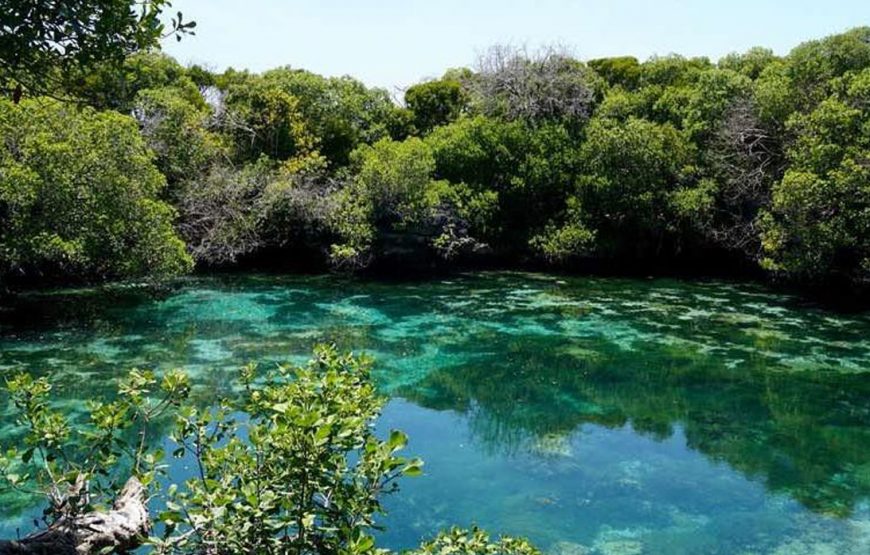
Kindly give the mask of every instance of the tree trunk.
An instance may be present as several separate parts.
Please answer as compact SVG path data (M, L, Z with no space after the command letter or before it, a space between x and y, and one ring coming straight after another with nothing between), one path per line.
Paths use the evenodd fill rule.
M72 521L61 519L46 529L16 541L0 541L0 555L93 555L111 547L114 553L124 553L140 546L150 531L150 521L146 504L146 489L135 477L129 480L115 501L112 510L103 513L97 512L88 513Z

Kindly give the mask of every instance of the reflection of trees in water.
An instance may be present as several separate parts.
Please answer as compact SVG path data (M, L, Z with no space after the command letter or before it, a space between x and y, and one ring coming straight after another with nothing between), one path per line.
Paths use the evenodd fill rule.
M86 417L86 401L91 400L111 400L116 396L119 381L134 366L162 370L180 366L189 372L195 384L191 399L202 406L212 405L215 399L232 395L230 375L234 375L244 362L278 354L285 358L290 352L309 353L314 342L335 338L348 347L369 340L370 328L358 325L350 334L346 325L321 326L316 337L265 336L251 322L226 319L220 314L198 319L188 303L159 303L171 297L172 289L112 286L108 287L19 297L0 312L0 333L9 333L10 349L0 351L0 448L21 443L24 432L17 428L3 384L5 379L22 370L37 376L47 376L53 385L53 401L74 421ZM39 500L22 492L0 492L0 522L40 513ZM197 339L226 339L234 354L230 359L190 364L191 356L197 349ZM154 443L162 442L170 430L172 421L155 423ZM109 349L119 349L118 355L100 349L103 340ZM220 282L227 290L234 281L231 276ZM249 292L252 288L252 279L243 282Z
M401 396L430 408L455 410L467 414L472 431L487 448L511 453L534 449L567 436L586 423L615 428L630 423L635 431L659 440L670 437L676 425L683 428L689 447L716 461L723 461L750 478L761 478L771 492L787 492L811 511L847 517L859 501L870 496L870 382L859 374L791 374L772 368L743 366L731 370L712 358L674 347L649 344L633 352L610 349L585 358L568 355L558 339L547 342L537 338L534 346L511 341L497 347L500 357L486 364L446 368L433 372L421 382L398 392Z
M570 279L557 287L552 280L512 274L490 274L422 284L371 283L324 277L225 276L190 280L179 290L107 288L21 299L17 309L0 311L0 334L13 332L23 349L0 349L0 363L51 376L59 395L74 407L78 400L113 395L117 377L136 363L161 368L177 365L187 368L210 395L217 396L238 363L308 352L316 341L335 341L341 349L372 349L381 358L377 375L385 389L429 407L464 412L479 442L492 450L556 452L584 422L617 429L629 422L635 431L661 440L678 428L683 429L690 447L751 477L761 477L772 491L788 492L815 511L846 515L870 489L870 384L865 376L812 372L790 374L775 366L775 355L807 354L809 364L837 364L840 358L861 365L866 326L828 322L825 313L779 306L769 314L752 307L769 301L768 295L745 288L648 280ZM211 341L218 342L233 357L197 358ZM9 422L0 391L0 435L6 436ZM432 367L441 368L414 385L399 387L396 380L410 382ZM122 355L95 351L91 342L103 340ZM226 308L257 311L238 320L223 312ZM445 368L445 360L480 361ZM636 349L620 351L615 343L624 339ZM686 342L717 350L707 355ZM741 361L733 370L724 365L726 359ZM702 316L679 318L695 308ZM664 344L671 338L685 343Z

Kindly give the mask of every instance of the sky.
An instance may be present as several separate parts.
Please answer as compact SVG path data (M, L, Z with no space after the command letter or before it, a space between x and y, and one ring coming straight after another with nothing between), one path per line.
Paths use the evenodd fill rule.
M581 59L631 54L642 60L654 55L678 54L716 58L761 44L782 55L803 41L870 24L870 0L412 0L173 0L173 10L197 22L196 36L166 40L163 49L184 64L197 63L218 71L230 67L259 71L286 65L332 76L352 75L370 86L379 86L395 93L419 81L440 76L447 68L473 65L478 56L493 44L514 44L532 49L550 44L566 47Z

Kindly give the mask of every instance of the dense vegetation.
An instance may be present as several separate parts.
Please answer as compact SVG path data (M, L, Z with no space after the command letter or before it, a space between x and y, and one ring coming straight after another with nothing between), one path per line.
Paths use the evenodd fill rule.
M667 56L642 62L628 57L581 61L555 49L533 52L494 47L477 64L408 88L403 103L350 77L330 78L287 66L258 74L184 67L158 51L160 38L192 32L179 12L168 28L161 21L167 0L50 1L11 0L0 15L0 283L0 288L179 275L195 268L266 264L287 268L396 269L490 263L539 264L577 269L714 270L735 265L799 284L863 286L870 284L870 27L802 44L784 58L759 48L719 60ZM91 403L89 421L73 421L52 407L48 380L21 373L7 382L23 443L0 452L0 487L42 496L46 507L40 531L19 541L0 541L0 553L126 552L141 546L150 530L149 498L160 495L159 531L146 540L156 553L381 553L372 534L382 495L394 491L397 478L421 473L421 462L397 456L407 440L400 431L378 439L372 429L381 409L365 362L322 347L307 367L281 367L265 376L249 365L240 372L238 397L204 407L189 400L190 386L184 373L131 372L113 401ZM482 530L451 530L411 554L536 555L536 548L517 538L492 541ZM190 479L164 489L163 452L150 450L170 425L178 457L195 469Z
M66 535L73 536L79 553L122 552L148 542L154 553L230 554L389 553L376 547L372 534L383 496L397 490L399 477L420 475L423 462L398 456L408 438L398 430L382 441L372 431L384 401L375 394L368 360L338 353L333 347L317 347L313 359L304 367L282 366L265 374L252 364L241 368L237 384L242 391L238 398L218 400L213 407L203 409L190 399L191 387L186 373L170 371L159 380L153 373L135 370L121 383L116 400L92 402L89 421L73 421L50 406L51 383L24 373L12 377L7 385L23 435L21 448L11 447L0 452L0 486L46 497L45 531L17 545L0 541L0 553L77 553L63 542ZM537 555L537 551L524 541L508 538L492 541L480 530L452 530L421 546L414 554L450 554ZM174 458L185 461L194 469L185 482L167 484L163 451L150 448L154 435L169 426ZM145 516L136 528L131 524L150 498L158 498L165 509L154 516L162 525L162 532L147 538L150 517ZM108 510L119 490L139 492L129 507L114 506L123 513L115 516Z
M186 68L158 52L142 49L119 62L99 61L79 69L75 83L59 83L51 96L76 98L75 104L60 104L39 96L0 101L0 277L10 284L50 279L91 280L184 272L191 267L189 256L202 267L260 263L284 266L359 269L389 262L391 268L496 261L512 264L534 262L580 268L717 271L727 266L762 269L771 276L804 283L864 285L870 271L870 28L862 28L800 45L784 58L760 47L713 62L705 58L657 57L642 63L630 57L580 61L554 50L531 53L496 47L483 56L475 69L453 69L441 78L409 87L401 107L384 90L368 88L350 77L328 78L287 66L260 74L231 70L216 75L197 66Z

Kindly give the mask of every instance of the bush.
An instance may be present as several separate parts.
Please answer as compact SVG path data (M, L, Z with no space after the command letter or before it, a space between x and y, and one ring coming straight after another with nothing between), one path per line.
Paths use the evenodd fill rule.
M325 251L325 246L334 243L338 238L333 227L333 215L339 211L339 192L344 185L340 180L317 174L280 175L266 186L260 199L261 224L260 229L266 245L280 249L305 250L310 252Z
M144 89L137 96L133 113L140 125L141 132L146 142L156 155L155 163L173 187L185 180L197 178L211 166L226 157L227 153L221 137L209 129L211 117L209 109L186 101L179 90L174 88Z
M260 199L266 187L274 178L274 164L264 157L258 162L236 169L223 165L212 166L206 174L199 179L186 182L180 192L178 202L181 215L179 229L194 259L199 263L216 266L235 263L242 257L253 253L264 244L259 229L262 217Z
M172 494L160 519L168 524L164 539L156 541L157 551L200 553L370 553L374 541L369 535L376 514L381 513L380 496L397 490L396 480L401 476L421 474L422 463L396 455L408 442L403 433L394 430L385 441L376 438L372 430L383 403L370 380L370 364L366 359L340 355L332 348L319 348L307 367L282 367L261 377L253 364L242 369L240 380L244 390L239 400L223 402L217 410L182 409L173 439L180 445L174 456L178 458L190 452L201 472Z
M403 126L401 111L392 101L386 90L367 87L359 81L348 76L327 78L307 71L288 68L280 68L263 73L262 78L266 84L294 97L299 101L298 108L312 134L318 138L320 152L336 167L346 166L350 160L350 153L362 144L372 144L393 134L401 134Z
M870 68L840 81L842 90L822 102L811 113L794 115L788 122L788 129L797 137L787 154L790 164L782 179L773 186L771 206L760 216L764 256L762 263L770 270L814 281L835 277L858 283L870 281L870 167L867 162L870 157L870 136L867 131L870 118Z
M537 245L547 257L564 258L564 247L569 245L575 254L586 254L594 238L594 251L599 256L643 259L658 253L676 218L669 205L671 194L680 184L685 167L690 161L690 146L679 132L670 125L661 125L634 117L620 124L602 119L593 119L587 130L587 138L580 150L582 175L577 178L574 191L566 204L563 227L558 226L538 239Z
M132 118L115 113L76 108L46 99L35 99L17 106L5 101L0 102L0 265L0 279L35 280L61 277L67 281L176 275L188 271L192 264L173 228L174 209L158 200L166 181L153 164L153 157L140 136L136 122Z
M235 149L234 158L243 163L258 160L262 155L282 161L309 156L317 150L319 139L312 132L300 107L300 99L258 76L249 76L228 87L218 111L219 121L223 129L232 139Z
M425 216L428 205L426 193L433 183L434 161L429 147L417 137L401 142L384 139L371 146L363 146L352 155L356 178L338 195L339 205L332 222L342 242L334 245L331 250L333 263L339 266L359 267L366 264L371 254L372 243L379 233L413 225L420 222Z
M590 116L603 87L600 76L564 51L551 48L532 53L506 46L495 46L485 53L478 61L477 73L465 80L470 91L471 106L484 115L509 120L521 120L531 123L556 120L571 124L582 123Z
M110 506L126 472L144 484L144 494L156 495L165 507L155 518L164 525L161 535L147 540L154 553L171 554L382 554L372 535L383 496L398 491L398 478L422 474L422 461L400 456L408 437L395 430L382 440L372 430L383 405L371 380L370 360L340 354L332 347L320 346L307 366L282 366L261 374L254 363L242 367L238 379L239 393L234 399L212 400L203 408L190 401L190 386L185 374L173 370L160 380L150 372L133 371L120 387L117 401L93 404L89 424L73 423L50 406L49 381L20 374L9 381L8 388L25 434L22 448L0 449L0 485L19 490L37 489L48 499L47 529L21 540L24 545L57 530L76 529L102 507ZM483 531L453 529L422 545L413 555L459 554L540 555L527 541L509 538L492 541ZM162 451L149 451L150 442L158 441L154 425L174 416L175 426L170 438L177 446L172 455L194 468L191 478L163 489L156 478L163 475ZM136 548L136 544L113 543L102 543L103 552ZM121 529L130 514L116 513ZM82 532L72 542L89 535Z
M419 84L409 87L405 94L405 103L412 112L414 124L418 132L425 134L437 127L451 122L457 119L467 108L468 101L466 92L459 81L443 79Z
M487 533L475 528L470 530L452 529L442 533L432 541L426 542L418 549L407 555L541 555L541 553L528 542L522 539L506 537L493 541Z

